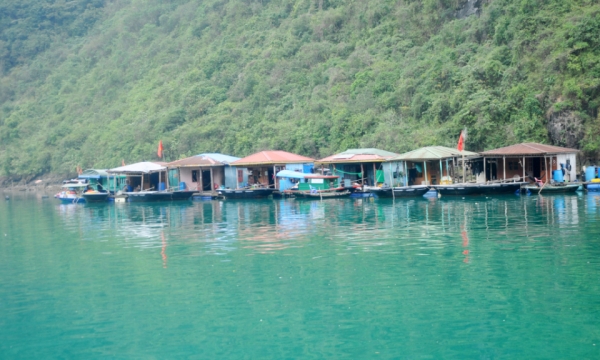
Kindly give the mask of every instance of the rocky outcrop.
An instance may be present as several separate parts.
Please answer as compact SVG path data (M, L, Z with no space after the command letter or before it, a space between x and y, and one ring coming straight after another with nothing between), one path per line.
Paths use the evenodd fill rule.
M456 13L456 18L461 19L468 17L472 15L479 15L481 12L482 4L482 0L464 0L462 5Z
M554 145L572 148L579 148L580 142L584 135L584 127L583 120L577 112L570 110L563 110L561 111L551 111L546 114L547 120L547 126L549 137Z

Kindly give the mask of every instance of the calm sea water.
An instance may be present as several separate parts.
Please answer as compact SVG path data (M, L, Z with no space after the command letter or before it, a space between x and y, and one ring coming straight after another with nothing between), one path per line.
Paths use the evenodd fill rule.
M58 205L54 199L15 196L0 203L0 358L139 358L268 359L323 358L380 359L494 358L563 359L600 358L600 195L583 194L566 196L391 200L376 199L308 201L290 200L188 202L165 204Z

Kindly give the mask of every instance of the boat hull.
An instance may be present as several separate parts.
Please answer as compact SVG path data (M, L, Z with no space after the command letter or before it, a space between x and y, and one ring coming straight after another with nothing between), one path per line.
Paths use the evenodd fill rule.
M132 202L151 202L174 201L189 200L196 191L175 191L171 192L165 191L157 191L155 192L127 192L127 201Z
M83 198L85 199L86 203L97 203L106 202L108 201L109 193L97 193L89 194L83 193Z
M541 189L541 194L554 194L569 193L573 193L577 191L580 185L581 184L568 184L570 185L559 186L547 185L542 188L537 186L531 185L525 186L524 189L531 191L532 194L539 194Z
M227 199L247 199L266 198L274 193L275 189L262 189L238 189L234 190L226 189L221 189L217 191L219 195L223 196Z
M309 199L315 200L341 198L345 198L349 197L351 193L349 191L335 192L311 192L303 191L301 192L295 192L293 195L298 198Z
M56 198L63 204L73 204L80 203L84 203L87 201L83 198Z
M429 191L429 186L407 186L405 187L385 188L369 188L368 191L382 198L394 198L411 197L415 197L422 196Z
M527 183L517 182L512 183L482 184L463 184L441 185L432 186L443 196L456 196L479 195L488 195L511 194L516 192Z

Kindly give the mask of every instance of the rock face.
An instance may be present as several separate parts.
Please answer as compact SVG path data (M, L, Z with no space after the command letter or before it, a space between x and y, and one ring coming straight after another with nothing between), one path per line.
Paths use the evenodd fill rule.
M547 127L549 136L553 144L571 148L579 148L580 142L584 135L583 119L575 112L570 110L564 110L557 112L551 112L547 114L547 118L548 122Z
M464 0L462 6L456 13L456 18L461 19L465 18L472 15L479 15L481 11L482 4L482 0Z

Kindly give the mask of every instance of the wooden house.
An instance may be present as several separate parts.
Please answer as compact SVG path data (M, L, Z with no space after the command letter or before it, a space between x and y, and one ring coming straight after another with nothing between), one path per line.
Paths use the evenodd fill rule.
M311 173L314 165L314 159L307 157L279 150L273 151L261 151L243 158L231 163L237 170L238 174L244 170L248 173L246 181L238 176L237 183L237 188L242 188L250 186L270 187L275 189L279 188L279 181L275 175L282 170L289 170L307 173Z
M386 178L384 171L383 163L398 155L398 154L387 151L374 148L368 148L364 149L350 149L340 153L326 157L315 162L316 167L321 167L323 173L324 167L328 168L332 175L339 175L343 181L344 187L350 187L354 181L362 185L375 185L384 183Z
M240 159L232 156L216 153L204 153L198 155L178 160L167 164L170 170L175 172L169 177L178 179L179 186L191 190L196 190L200 192L211 192L222 187L224 188L235 189L238 183L247 181L247 172L235 168L230 164Z

